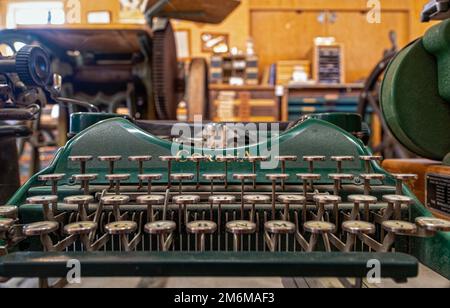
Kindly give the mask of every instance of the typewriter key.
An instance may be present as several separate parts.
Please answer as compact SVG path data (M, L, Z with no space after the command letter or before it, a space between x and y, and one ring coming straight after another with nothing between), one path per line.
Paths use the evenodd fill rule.
M58 182L62 180L65 176L65 174L49 174L47 175L43 175L39 176L39 180L43 182L51 182L52 190L52 195L58 195Z
M130 200L131 199L127 196L121 195L116 195L112 196L105 196L101 198L101 202L105 205L109 206L113 206L113 212L116 221L120 221L121 220L120 211L120 206L123 205L127 204Z
M236 202L236 197L232 196L222 195L217 195L213 196L209 196L209 202L211 205L211 219L213 219L212 211L214 205L217 205L217 217L218 233L220 234L221 223L222 215L222 205L228 204L232 204Z
M251 204L252 208L251 212L250 213L250 218L249 220L253 222L255 221L256 211L256 205L259 204L266 204L270 203L270 197L265 195L246 195L248 196L244 196L244 202L248 204ZM273 212L272 211L272 216L274 216ZM245 219L240 219L243 220Z
M204 179L210 181L211 189L211 195L215 194L214 193L214 182L217 181L224 181L226 178L226 174L207 174L203 175L203 177Z
M127 235L132 233L136 231L137 229L137 223L132 221L119 221L121 222L117 222L111 223L105 226L106 231L111 235Z
M231 221L226 224L226 228L227 232L233 235L233 248L235 252L237 252L241 250L242 235L246 235L253 234L255 233L257 228L255 223L248 221Z
M295 233L297 227L293 223L285 221L277 221L273 220L275 221L270 221L266 222L264 226L265 230L264 239L271 252L275 252L278 248L281 249L281 246L279 246L279 242L280 235L286 235L290 234Z
M329 174L329 178L333 180L334 182L334 187L333 192L334 190L334 195L340 195L340 191L342 187L342 182L346 180L349 181L354 179L354 175L350 174L347 174L339 173L337 174Z
M16 206L0 206L0 217L12 219L17 219L18 217L18 207Z
M130 179L131 175L129 174L110 174L105 176L105 178L111 182L109 183L115 183L115 191L116 195L120 195L120 191L121 181L125 181Z
M358 217L360 213L360 204L364 205L364 218L366 221L370 221L370 205L372 204L376 204L379 200L375 197L367 195L351 195L349 196L348 197L348 201L354 203L354 206L352 211L350 220L356 220Z
M392 212L394 215L394 219L399 220L401 220L401 209L403 205L404 205L408 206L413 204L413 199L409 197L401 195L384 195L382 200L388 203L388 209L386 209L385 213L384 220L389 220L392 216Z
M173 197L173 202L179 206L179 224L181 229L182 213L184 213L184 221L186 225L189 221L188 209L187 206L199 203L201 199L200 196L188 195L181 195Z
M306 199L304 196L296 195L280 195L278 198L279 201L285 205L284 214L284 220L289 221L290 219L290 205L295 204L303 204L302 215L305 220L306 216Z
M371 184L371 181L379 180L377 181L382 181L387 177L383 174L361 174L360 176L364 181L364 194L366 195L370 195L371 189L370 182Z
M267 173L266 178L272 182L272 220L275 220L276 218L276 189L277 181L283 181L288 179L290 175L286 174L268 174Z
M305 199L307 197L308 189L308 181L310 184L311 190L314 191L314 181L322 179L320 174L312 174L306 173L308 174L297 174L297 178L303 181L303 191Z
M323 234L334 233L336 229L335 225L331 223L322 221L309 221L304 224L304 230L308 232L314 234Z
M150 195L152 192L152 185L154 181L158 181L162 179L162 174L140 174L139 176L138 174L138 179L142 182L147 181L148 184L147 189L147 193Z
M97 225L95 222L87 221L82 221L74 223L65 226L64 229L65 234L70 235L85 235L89 234L97 229Z
M121 156L101 156L97 158L103 162L108 162L109 166L108 170L108 174L112 174L111 175L115 173L115 163L123 159L122 158ZM112 189L114 185L114 181L110 181L110 189Z
M7 232L10 228L14 225L15 221L14 219L4 218L0 218L0 234L3 233Z
M360 160L364 162L365 166L365 172L367 173L371 173L371 166L372 162L380 162L384 159L383 158L382 156L360 156Z
M137 202L138 204L147 205L147 221L149 222L153 222L154 218L153 206L163 204L165 200L165 196L153 195L148 195L146 196L141 196L137 197Z
M172 171L172 166L173 162L182 160L181 159L181 157L177 156L160 156L159 159L163 162L167 162L168 178L168 188L172 187L171 186L171 182L172 178L171 179Z
M417 232L417 227L415 224L403 221L397 221L393 220L395 221L384 221L382 224L383 229L390 233L402 235L411 235Z
M432 232L450 232L450 221L435 218L427 217L418 217L420 218L416 218L416 223L418 227L427 231Z
M80 164L80 172L81 174L85 174L86 172L86 165L88 161L92 161L93 160L93 156L70 156L69 159L69 161L75 162L79 162Z
M34 205L42 205L43 207L43 211L44 217L46 220L53 221L57 208L58 197L56 196L34 196L36 197L31 197L26 200L27 203ZM52 209L50 209L50 205L52 205Z
M286 166L287 162L293 162L297 161L298 157L296 156L278 156L274 158L277 160L281 163L281 172L282 174L286 174ZM285 180L282 180L282 190L285 191Z
M393 176L396 180L396 194L399 195L403 195L403 184L406 182L410 181L414 181L418 179L418 175L412 174L393 174Z
M322 162L326 160L326 157L324 156L304 156L303 159L304 161L308 162L309 168L309 173L314 173L314 166L315 162Z
M171 178L171 182L174 181L178 181L179 185L179 193L181 196L183 189L183 182L186 181L192 181L194 178L194 174L188 173L181 173L179 174L172 174L170 178Z
M138 174L143 174L144 168L144 163L152 160L152 156L130 156L128 159L129 161L138 163ZM137 189L141 189L143 186L143 182L141 178L139 178L139 188Z
M376 230L376 228L374 224L368 222L362 221L347 221L342 224L342 228L344 232L357 235L362 234L374 234Z
M343 167L343 162L347 161L348 162L353 161L356 159L352 156L333 156L332 155L331 160L336 162L337 164L337 173L342 173L343 170L342 165Z
M328 203L333 205L333 211L335 216L336 224L337 226L339 223L339 203L343 201L342 200L340 196L330 195L316 195L315 197L314 195L314 200L317 204L318 208L318 211L316 219L318 221L323 220L325 212L325 207Z
M257 164L263 162L268 161L269 159L269 157L259 156L250 156L246 159L251 163L252 163L252 172L253 174L257 174ZM252 179L253 183L253 188L255 191L256 187L256 177Z
M90 190L89 185L90 187L90 182L95 180L98 178L98 174L82 174L78 175L74 175L72 176L73 180L78 181L81 183L81 189L83 189L85 195L89 195L90 194Z
M144 228L146 233L153 235L157 235L159 238L159 247L161 251L165 252L169 251L171 245L173 240L173 233L176 229L176 224L172 221L156 221L158 222L148 223Z
M26 225L23 228L23 234L26 236L30 237L35 236L46 235L54 232L58 230L59 228L59 223L52 221L45 221L41 222L38 222Z
M205 235L213 234L217 229L217 225L215 222L209 221L195 221L187 224L186 228L188 233L196 235L197 247L196 246L197 251L204 252L205 250Z
M94 198L93 197L88 195L83 195L85 196L73 196L67 197L63 200L66 204L77 205L79 214L82 221L87 221L88 219L88 208L89 204L93 202Z
M245 203L244 199L245 191L245 181L247 180L251 180L255 181L257 177L257 175L255 174L234 174L233 177L234 179L242 181L241 182L241 217L240 215L241 220L244 220Z
M226 176L225 179L225 189L229 188L228 187L228 170L229 164L237 161L239 159L235 156L228 155L226 156L218 156L216 157L216 161L219 162L224 163L225 167L224 172Z
M196 180L197 188L201 187L200 186L200 178L201 162L205 162L209 160L209 157L205 156L197 155L189 158L187 159L190 161L195 163L196 165Z

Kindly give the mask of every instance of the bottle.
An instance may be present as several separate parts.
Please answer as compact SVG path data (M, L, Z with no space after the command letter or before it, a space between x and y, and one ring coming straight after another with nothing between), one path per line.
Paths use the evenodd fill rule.
M187 122L188 120L188 113L187 104L185 101L181 101L178 105L176 114L178 122Z

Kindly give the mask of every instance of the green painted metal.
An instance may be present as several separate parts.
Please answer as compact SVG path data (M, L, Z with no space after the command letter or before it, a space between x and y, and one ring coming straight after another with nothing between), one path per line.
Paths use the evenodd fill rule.
M424 44L429 37L433 38L427 44L435 46L431 43L436 41L436 33L445 28L444 33L440 33L441 44L450 38L448 27L448 22L444 22L444 28L440 27L434 28L422 38L412 43L399 53L389 66L384 78L381 90L381 105L385 119L394 135L406 148L419 155L430 159L441 160L450 152L450 104L439 93L439 84L450 88L450 83L446 76L438 71L436 56L428 52Z
M341 128L350 133L356 133L362 131L362 120L361 115L353 113L323 113L321 114L313 114L309 116L312 118L322 120L333 124Z
M69 134L73 136L77 134L91 126L106 119L115 118L119 117L119 115L111 113L72 113L71 116ZM130 116L121 116L125 119L130 119Z
M423 45L428 52L435 56L437 60L438 82L437 86L438 86L440 96L448 103L450 103L450 72L448 68L450 67L450 20L446 20L430 28L423 39Z
M100 122L89 127L69 141L67 145L59 150L49 167L29 180L13 197L8 203L19 206L21 221L25 223L40 220L42 215L39 208L26 204L25 199L31 195L45 195L50 193L50 186L39 182L37 177L42 174L65 173L67 177L62 180L58 191L60 200L67 196L81 193L79 185L71 182L70 176L79 172L79 165L68 161L70 155L121 155L124 159L118 164L116 172L134 174L125 185L135 186L138 182L136 164L128 161L127 157L133 155L152 155L155 159L145 165L145 172L167 174L167 165L157 159L160 155L170 155L173 147L178 148L179 145L157 138L149 134L123 118L112 118ZM319 154L328 156L341 155L352 155L356 157L363 155L372 155L370 151L360 140L341 128L323 120L310 119L281 134L273 140L235 149L223 149L214 154L236 154L240 152L256 155L278 143L281 151L275 155L295 155L299 157ZM450 234L441 234L433 239L416 241L413 253L425 264L450 279L450 262L446 256L450 256ZM394 178L375 163L371 163L374 172L386 174L387 178L384 183L373 182L374 194L379 197L394 190L395 182ZM308 172L308 165L300 160L298 162L288 163L286 172L293 175L286 185L301 185L295 177L296 173ZM104 175L108 172L106 163L95 160L87 165L88 173L99 173L99 180L92 184L107 184ZM357 178L353 186L362 191L362 184L357 177L365 172L363 163L357 160L344 165L344 172L355 174ZM331 184L327 174L335 172L336 164L329 160L325 162L316 164L316 172L322 174L322 184ZM414 198L415 204L411 213L411 220L418 216L431 216L430 212L423 206L405 186L404 193ZM237 183L231 181L233 173L251 172L251 164L237 163L229 166L229 173L230 184ZM220 163L214 162L202 163L202 173L216 173L225 167ZM194 165L189 163L173 165L173 172L192 172ZM206 149L187 148L183 155L200 154L211 154ZM258 179L258 184L270 184L263 174L276 172L277 170L260 170L261 175ZM30 241L20 248L28 251L38 250ZM158 182L164 186L167 182L167 177ZM102 256L107 259L109 252ZM223 253L222 258L226 258L227 253ZM258 258L259 253L253 253ZM18 259L24 255L17 255ZM278 270L278 266L272 270Z
M80 260L83 277L110 277L112 273L110 268L114 268L114 277L137 277L204 276L228 276L250 277L255 276L274 277L329 277L330 273L334 277L366 277L370 269L367 265L369 261L375 259L381 261L381 277L402 280L418 276L418 263L416 258L404 254L352 253L270 253L266 252L254 253L217 253L213 252L197 253L181 253L177 252L159 253L132 252L134 253L16 253L0 259L0 275L4 277L65 277L67 273L67 261L73 259Z

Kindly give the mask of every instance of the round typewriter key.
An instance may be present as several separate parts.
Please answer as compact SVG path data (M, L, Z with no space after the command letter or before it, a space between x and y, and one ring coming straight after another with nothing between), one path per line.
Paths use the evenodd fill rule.
M174 181L178 181L179 185L179 193L182 194L183 188L183 182L186 181L191 181L194 179L195 175L190 173L179 173L177 174L173 174L170 176L171 180L171 182Z
M217 231L217 225L215 222L209 221L195 221L187 224L186 228L188 233L195 234L196 236L197 248L196 246L197 251L205 252L205 235L212 234Z
M343 200L342 199L340 196L328 195L317 195L315 196L314 197L314 201L318 202L316 203L327 204L339 203Z
M94 201L94 197L86 195L82 195L84 196L73 196L67 197L63 200L66 204L77 205L78 207L78 211L82 220L84 221L88 220L88 205Z
M380 162L384 159L383 158L382 156L360 156L360 160L364 162L365 166L365 171L366 173L370 173L371 171L371 166L372 162Z
M279 161L281 164L281 172L282 174L286 174L286 166L287 162L294 162L298 160L298 157L296 156L278 156L274 158ZM285 191L285 180L282 180L282 190Z
M217 195L216 196L212 196L209 198L209 202L215 204L231 204L236 202L236 197L233 196Z
M256 231L256 224L250 221L231 221L226 224L226 229L229 233L238 235L251 234L255 233Z
M57 195L58 193L58 182L62 180L65 176L65 174L49 174L45 175L42 175L38 177L39 180L43 182L51 182L52 191L52 195Z
M291 234L295 232L296 228L295 224L285 221L269 221L265 223L265 230L270 233L273 234Z
M111 223L105 226L106 231L110 234L113 235L127 235L132 233L136 231L137 229L137 223L132 221L119 221L121 222L117 222Z
M343 169L342 171L343 162L348 162L356 160L354 156L333 156L332 155L331 160L336 162L337 164L337 173L342 173Z
M450 221L445 220L436 218L426 217L418 217L420 218L416 218L416 223L418 227L431 232L450 232Z
M122 157L120 156L100 156L97 158L101 161L116 162L122 160Z
M37 196L33 197L27 198L27 203L32 204L48 205L54 203L58 201L58 197L56 196Z
M346 232L352 234L374 234L376 230L376 228L374 224L363 221L347 221L342 224L342 229Z
M7 232L10 228L14 225L15 221L14 219L4 218L0 218L0 234L3 233Z
M130 200L131 199L127 196L121 195L115 195L113 196L105 196L101 198L101 201L106 205L123 205L127 204Z
M175 231L177 226L175 222L171 221L159 221L155 222L149 223L145 226L145 231L149 234L156 235L165 234L169 234Z
M12 219L17 219L18 215L18 207L16 206L0 206L0 217Z
M255 174L234 174L233 177L235 179L241 181L241 219L244 220L245 203L244 199L245 191L245 181L247 180L251 180L255 181L257 177L257 175Z
M403 195L403 185L405 182L418 180L418 175L414 174L393 174L393 176L396 180L396 194L399 195Z
M324 156L304 156L303 159L304 161L308 162L309 172L310 173L314 173L315 168L314 167L315 162L322 162L326 160L326 157Z
M320 221L312 221L304 223L304 227L305 231L306 231L313 234L324 234L331 233L335 232L336 228L334 224L326 222Z
M329 178L333 180L334 182L334 190L333 188L334 195L340 195L340 191L342 187L342 182L345 181L349 181L354 179L354 175L350 174L347 174L340 173L336 174L329 174Z
M58 198L57 196L37 196L33 197L27 198L26 202L33 205L42 205L43 209L44 218L47 220L52 221L54 220L54 216L57 210L57 206ZM52 207L52 209L50 209L50 204Z
M158 205L163 204L165 200L165 196L153 195L149 195L145 196L141 196L137 197L137 203L140 204L147 205L147 221L149 222L153 222L154 218L153 205Z
M252 180L257 178L257 175L255 174L235 174L233 177L238 180Z
M271 198L269 196L263 195L246 195L248 196L244 196L244 202L252 205L252 209L250 213L250 221L254 222L255 221L256 211L256 205L259 204L266 204L270 203Z
M158 221L151 223L147 224L144 228L145 232L152 235L157 235L159 238L159 247L161 251L165 252L169 250L172 243L173 237L173 233L176 229L176 224L172 221Z
M182 205L194 204L200 202L200 198L199 196L187 195L180 195L182 196L177 196L173 197L173 200L175 204Z
M86 172L86 165L88 161L92 161L93 160L93 156L70 156L69 159L69 161L75 162L79 162L80 164L80 172L81 174L85 174Z
M181 157L177 156L160 156L159 159L163 162L167 162L168 178L168 188L170 188L172 179L171 177L172 171L172 165L174 161L180 161L181 159Z
M360 176L364 181L364 193L365 195L369 195L371 191L371 189L370 185L371 181L382 181L387 177L383 174L361 174Z
M84 235L89 234L97 229L97 225L95 222L87 221L82 221L74 223L65 226L64 229L65 234L72 235Z
M260 162L264 162L269 160L269 157L257 156L251 156L247 157L247 159L251 164L252 162L252 170L253 174L257 174L257 163ZM256 177L252 179L253 181L253 188L256 189Z
M278 181L285 180L289 179L289 174L267 174L266 177L268 179L271 181Z
M303 181L303 192L305 197L307 197L308 189L308 181L310 184L311 190L314 191L314 181L320 180L321 179L321 175L320 174L307 173L303 174L297 174L297 178Z
M217 162L224 163L225 167L224 174L225 172L225 189L229 188L228 187L228 168L229 164L237 161L239 159L235 156L228 155L226 156L217 156L216 159Z
M416 233L417 231L417 227L415 224L403 221L384 221L382 224L383 229L387 231L388 232L396 234L406 234L410 235Z
M304 218L306 214L306 199L304 196L298 195L282 195L278 196L278 201L284 204L285 207L284 212L284 220L289 221L290 219L290 205L295 204L303 204L302 214Z
M90 182L95 180L98 178L98 174L81 174L77 175L73 175L72 178L74 180L81 183L81 189L83 189L85 195L89 195L90 193L90 187L89 189Z
M369 221L370 211L370 205L372 204L376 204L378 201L377 197L366 195L351 195L349 196L348 197L348 201L354 203L354 206L351 215L351 220L356 220L360 213L360 204L364 205L364 217L366 221Z
M38 222L26 225L23 228L23 234L30 237L33 236L46 235L54 232L58 230L60 225L56 222L52 221L45 221L43 222Z
M201 162L205 162L209 160L209 157L200 155L194 155L196 156L189 157L188 160L195 163L196 165L196 172L197 188L201 187L200 186L200 178Z
M218 174L207 174L203 175L203 178L209 181L210 181L211 189L211 195L215 194L214 193L214 185L215 181L219 181L220 182L225 181L226 177L226 174L222 174L216 173Z
M115 183L115 191L116 195L120 195L120 189L121 181L125 181L130 179L131 175L129 174L110 174L105 176L105 178L111 182L109 183Z
M287 161L293 162L298 160L298 157L296 156L279 156L275 157L275 159L281 162L289 162Z
M129 159L129 161L136 162L147 162L152 160L152 156L131 156L127 159Z
M141 184L145 181L147 181L148 185L147 186L147 190L148 194L151 194L152 192L152 185L154 181L158 181L162 179L162 174L140 174L139 173L138 178L140 182L140 186L144 184Z
M244 235L254 234L255 233L257 228L255 223L248 221L231 221L226 224L226 228L227 232L233 235L233 248L235 252L237 252L241 250L242 237Z
M217 229L217 225L215 222L209 221L194 221L187 224L187 231L192 234L213 234Z
M385 202L396 203L407 204L411 204L413 203L413 199L409 197L400 195L385 195L384 194L383 199Z

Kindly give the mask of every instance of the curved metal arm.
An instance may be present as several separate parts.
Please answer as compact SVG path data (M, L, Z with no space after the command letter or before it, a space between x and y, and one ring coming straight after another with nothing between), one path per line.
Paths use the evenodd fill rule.
M53 99L57 102L62 104L75 105L83 107L87 109L91 112L100 112L99 108L96 106L88 102L78 100L74 99L59 97L53 97Z

